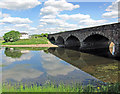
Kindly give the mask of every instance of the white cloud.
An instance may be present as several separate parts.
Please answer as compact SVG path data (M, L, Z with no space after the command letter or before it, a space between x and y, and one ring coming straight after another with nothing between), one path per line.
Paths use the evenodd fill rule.
M45 2L44 5L45 7L41 9L41 13L39 14L44 15L56 15L61 11L68 10L72 10L76 8L77 8L81 7L78 5L74 5L70 3L66 2L66 0L49 0Z
M65 75L66 75L70 72L74 71L76 69L78 68L76 68L71 65L66 65L62 63L60 63L61 60L56 58L54 55L50 54L46 54L42 52L41 51L41 56L43 60L41 61L42 65L46 70L47 73L52 76Z
M59 11L68 10L72 10L76 8L77 8L81 7L78 5L74 5L71 3L66 2L66 0L49 0L45 2L45 6L53 6L53 7L58 9ZM53 4L53 2L54 2L54 3Z
M71 3L66 2L66 0L49 0L44 3L44 7L42 8L40 14L44 17L41 17L40 22L41 27L42 27L46 28L42 30L41 28L41 30L45 32L54 32L52 33L63 31L67 31L77 29L83 28L85 27L89 27L101 25L106 23L108 21L104 19L96 20L92 19L89 14L79 14L81 13L69 15L67 14L61 14L59 13L65 10L73 10L80 7L79 5L74 5Z
M30 21L29 18L25 18L15 17L7 17L3 18L1 21L0 19L0 23L15 24L19 24L32 23L31 19Z
M36 78L43 74L43 72L30 68L25 68L28 66L23 65L19 64L21 65L18 65L14 67L11 69L7 70L3 70L2 73L2 81L4 81L4 82L8 80L8 79L12 79L18 81L20 81L24 79L28 79L33 78L31 79Z
M32 58L32 54L31 53L27 53L25 54L21 54L23 55L19 58L15 58L7 57L4 55L2 57L3 62L4 60L3 65L8 65L13 63L13 62L26 60L30 60Z
M48 6L43 8L42 7L40 14L41 15L57 15L58 13L58 9L54 7L50 6Z
M86 27L95 26L101 25L106 23L108 21L106 20L94 20L90 18L89 19L81 20L80 19L79 24Z
M30 27L29 30L32 31L36 30L38 29L34 27Z
M118 1L120 4L120 0L116 0L116 1L111 4L113 5L108 6L107 10L106 8L106 14L105 12L102 16L105 18L117 18L118 16L118 11L120 12L120 10L118 10L118 5Z
M0 3L0 8L3 8L13 10L20 10L32 8L40 4L41 4L39 0L1 0Z
M81 27L85 26L85 27L98 25L102 24L108 21L103 19L104 20L95 20L90 17L90 15L86 15L82 14L78 13L80 14L66 15L68 14L58 15L58 16L64 20L70 20L68 21L72 20L72 22L76 22L76 25L78 22L79 26L83 26Z
M52 19L57 17L54 15L45 15L41 18L46 19Z
M16 24L15 27L17 27L20 28L18 27L23 28L27 28L31 27L27 24Z
M46 24L55 25L59 25L64 23L64 21L59 19L42 19L39 21L46 23Z
M80 14L67 15L68 14L59 15L57 16L65 20L71 20L69 19L74 20L76 20L74 21L78 20L76 21L88 19L90 18L90 15L86 15L82 14L78 13Z

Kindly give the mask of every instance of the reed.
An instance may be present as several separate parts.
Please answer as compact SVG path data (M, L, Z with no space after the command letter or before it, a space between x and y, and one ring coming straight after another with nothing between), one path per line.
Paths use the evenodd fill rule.
M99 86L94 86L90 84L86 86L84 86L80 84L67 85L62 83L61 83L58 85L53 83L49 83L41 85L35 84L29 85L20 83L14 84L9 83L5 83L4 85L3 83L2 92L109 92L120 93L119 88L120 83L119 85L119 83L113 84L102 85L98 87Z

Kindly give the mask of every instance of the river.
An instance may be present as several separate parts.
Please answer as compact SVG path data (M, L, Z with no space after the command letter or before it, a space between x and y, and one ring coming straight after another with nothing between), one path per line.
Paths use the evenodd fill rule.
M112 58L111 57L111 56L107 54L108 55L104 54L107 52L103 51L98 51L97 53L99 54L96 54L92 52L87 53L85 52L71 49L63 48L1 48L2 60L2 64L0 67L1 69L2 67L2 81L3 83L7 82L16 83L21 82L26 83L36 83L40 85L49 82L54 82L58 84L62 82L66 84L77 83L81 83L85 85L90 84L88 83L94 84L99 82L100 83L114 83L118 82L118 74L119 70L118 65L120 64L120 60Z

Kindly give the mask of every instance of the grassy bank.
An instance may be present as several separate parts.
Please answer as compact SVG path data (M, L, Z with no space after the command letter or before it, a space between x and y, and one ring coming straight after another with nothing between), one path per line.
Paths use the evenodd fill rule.
M48 39L46 37L42 37L40 38L36 38L26 39L22 39L15 42L10 42L2 43L2 45L24 45L37 44L48 44Z
M79 84L69 85L59 84L61 85L56 85L52 83L51 84L49 83L43 85L39 85L39 86L36 84L32 84L31 86L27 86L25 83L24 85L19 83L17 84L12 85L10 84L3 84L2 92L110 92L119 93L119 85L118 83L116 84L111 85L111 84L104 86L102 86L102 85L98 87L96 86L91 85L83 86Z

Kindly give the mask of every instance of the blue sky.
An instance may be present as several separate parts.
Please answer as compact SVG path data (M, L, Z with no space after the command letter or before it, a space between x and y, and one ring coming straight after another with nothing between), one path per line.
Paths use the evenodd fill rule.
M62 31L66 31L83 28L107 24L118 22L118 9L117 5L119 0L113 0L113 2L68 2L65 0L46 0L45 2L41 2L41 0L1 0L0 3L0 24L2 29L0 31L0 36L4 35L4 33L8 32L11 30L17 30L21 32L26 32L30 34L30 35L33 34L50 33L54 33Z

